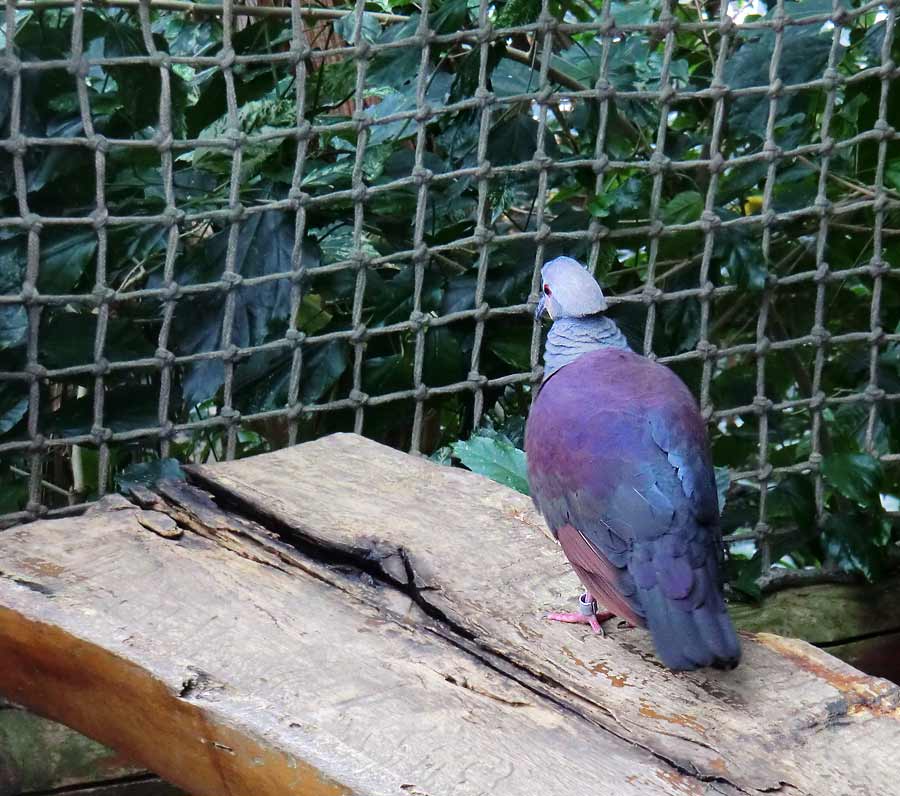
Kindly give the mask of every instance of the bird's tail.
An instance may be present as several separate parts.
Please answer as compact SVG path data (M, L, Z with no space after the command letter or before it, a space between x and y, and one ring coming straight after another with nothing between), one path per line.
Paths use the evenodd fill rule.
M657 584L650 589L642 590L641 601L658 656L667 667L675 671L692 670L709 666L721 669L732 669L739 663L741 656L741 645L722 598L717 590L709 590L702 604L694 606L684 600L675 600L665 595Z

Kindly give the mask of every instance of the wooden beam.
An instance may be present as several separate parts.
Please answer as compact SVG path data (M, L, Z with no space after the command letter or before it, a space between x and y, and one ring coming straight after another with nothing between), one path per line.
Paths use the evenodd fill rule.
M216 502L184 484L170 483L159 496L142 495L139 509L119 499L84 517L31 524L0 534L0 661L0 693L108 744L196 796L239 794L545 794L582 793L649 794L830 793L843 784L856 792L891 793L897 784L893 760L882 752L900 742L900 695L892 684L866 676L807 644L769 635L745 638L745 661L735 672L670 673L657 662L645 632L612 627L607 639L543 620L543 613L574 601L578 585L526 498L470 473L413 458L352 435L338 435L283 451L194 471L191 477L216 495ZM170 529L173 520L183 533L159 535L154 528Z
M265 530L200 505L193 510L210 524L179 514L196 531L171 540L155 534L138 521L140 510L123 508L73 519L27 525L0 535L0 657L11 664L0 669L0 692L120 750L196 796L386 794L481 792L501 787L505 794L561 793L583 786L602 792L628 775L636 778L623 794L657 792L663 774L673 789L688 778L655 757L492 670L422 627L398 621L383 605L405 614L412 602L394 590L361 582L359 571L342 574L279 545ZM352 595L371 591L372 605Z

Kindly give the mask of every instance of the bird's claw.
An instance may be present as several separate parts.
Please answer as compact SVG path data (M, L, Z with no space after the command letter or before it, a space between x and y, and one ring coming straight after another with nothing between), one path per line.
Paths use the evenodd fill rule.
M600 624L601 621L605 621L610 618L611 614L599 614L602 619L598 619L597 615L587 616L581 613L574 613L570 614L562 613L555 613L546 615L551 622L564 622L574 625L590 625L592 631L600 636L607 636Z

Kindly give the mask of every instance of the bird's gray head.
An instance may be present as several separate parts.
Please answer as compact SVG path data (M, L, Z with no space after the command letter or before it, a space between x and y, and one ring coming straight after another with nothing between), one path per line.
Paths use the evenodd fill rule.
M607 304L600 287L591 274L577 261L569 257L561 256L546 263L541 270L541 287L542 295L536 311L536 316L539 320L546 311L554 321L563 318L579 318L594 315L607 309Z

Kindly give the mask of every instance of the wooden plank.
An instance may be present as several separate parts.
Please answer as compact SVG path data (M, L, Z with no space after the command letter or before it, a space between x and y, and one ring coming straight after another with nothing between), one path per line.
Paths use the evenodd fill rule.
M742 792L787 790L813 794L830 793L839 781L858 793L900 793L895 761L877 750L895 748L900 740L900 690L890 682L868 677L806 643L765 634L745 638L744 662L736 671L672 674L656 661L646 632L612 627L607 639L598 639L580 628L548 623L543 614L571 603L580 589L558 548L544 535L544 527L527 498L473 474L404 455L353 435L337 435L255 458L195 469L192 475L230 507L326 555L343 556L407 590L437 621L438 629L499 666L505 665L565 689L567 702L577 714L633 742L700 780L724 782Z
M193 500L182 487L182 508L170 513L185 529L179 538L164 538L148 528L147 512L115 500L86 516L23 526L0 534L0 693L117 749L195 796L288 796L490 794L509 796L582 792L633 794L736 793L725 782L704 782L573 710L561 697L542 696L428 629L408 595L371 577L347 558L327 565L278 541L268 530Z
M0 713L0 796L7 796L93 783L141 773L141 769L123 758L116 752L64 726L20 709L2 709Z

